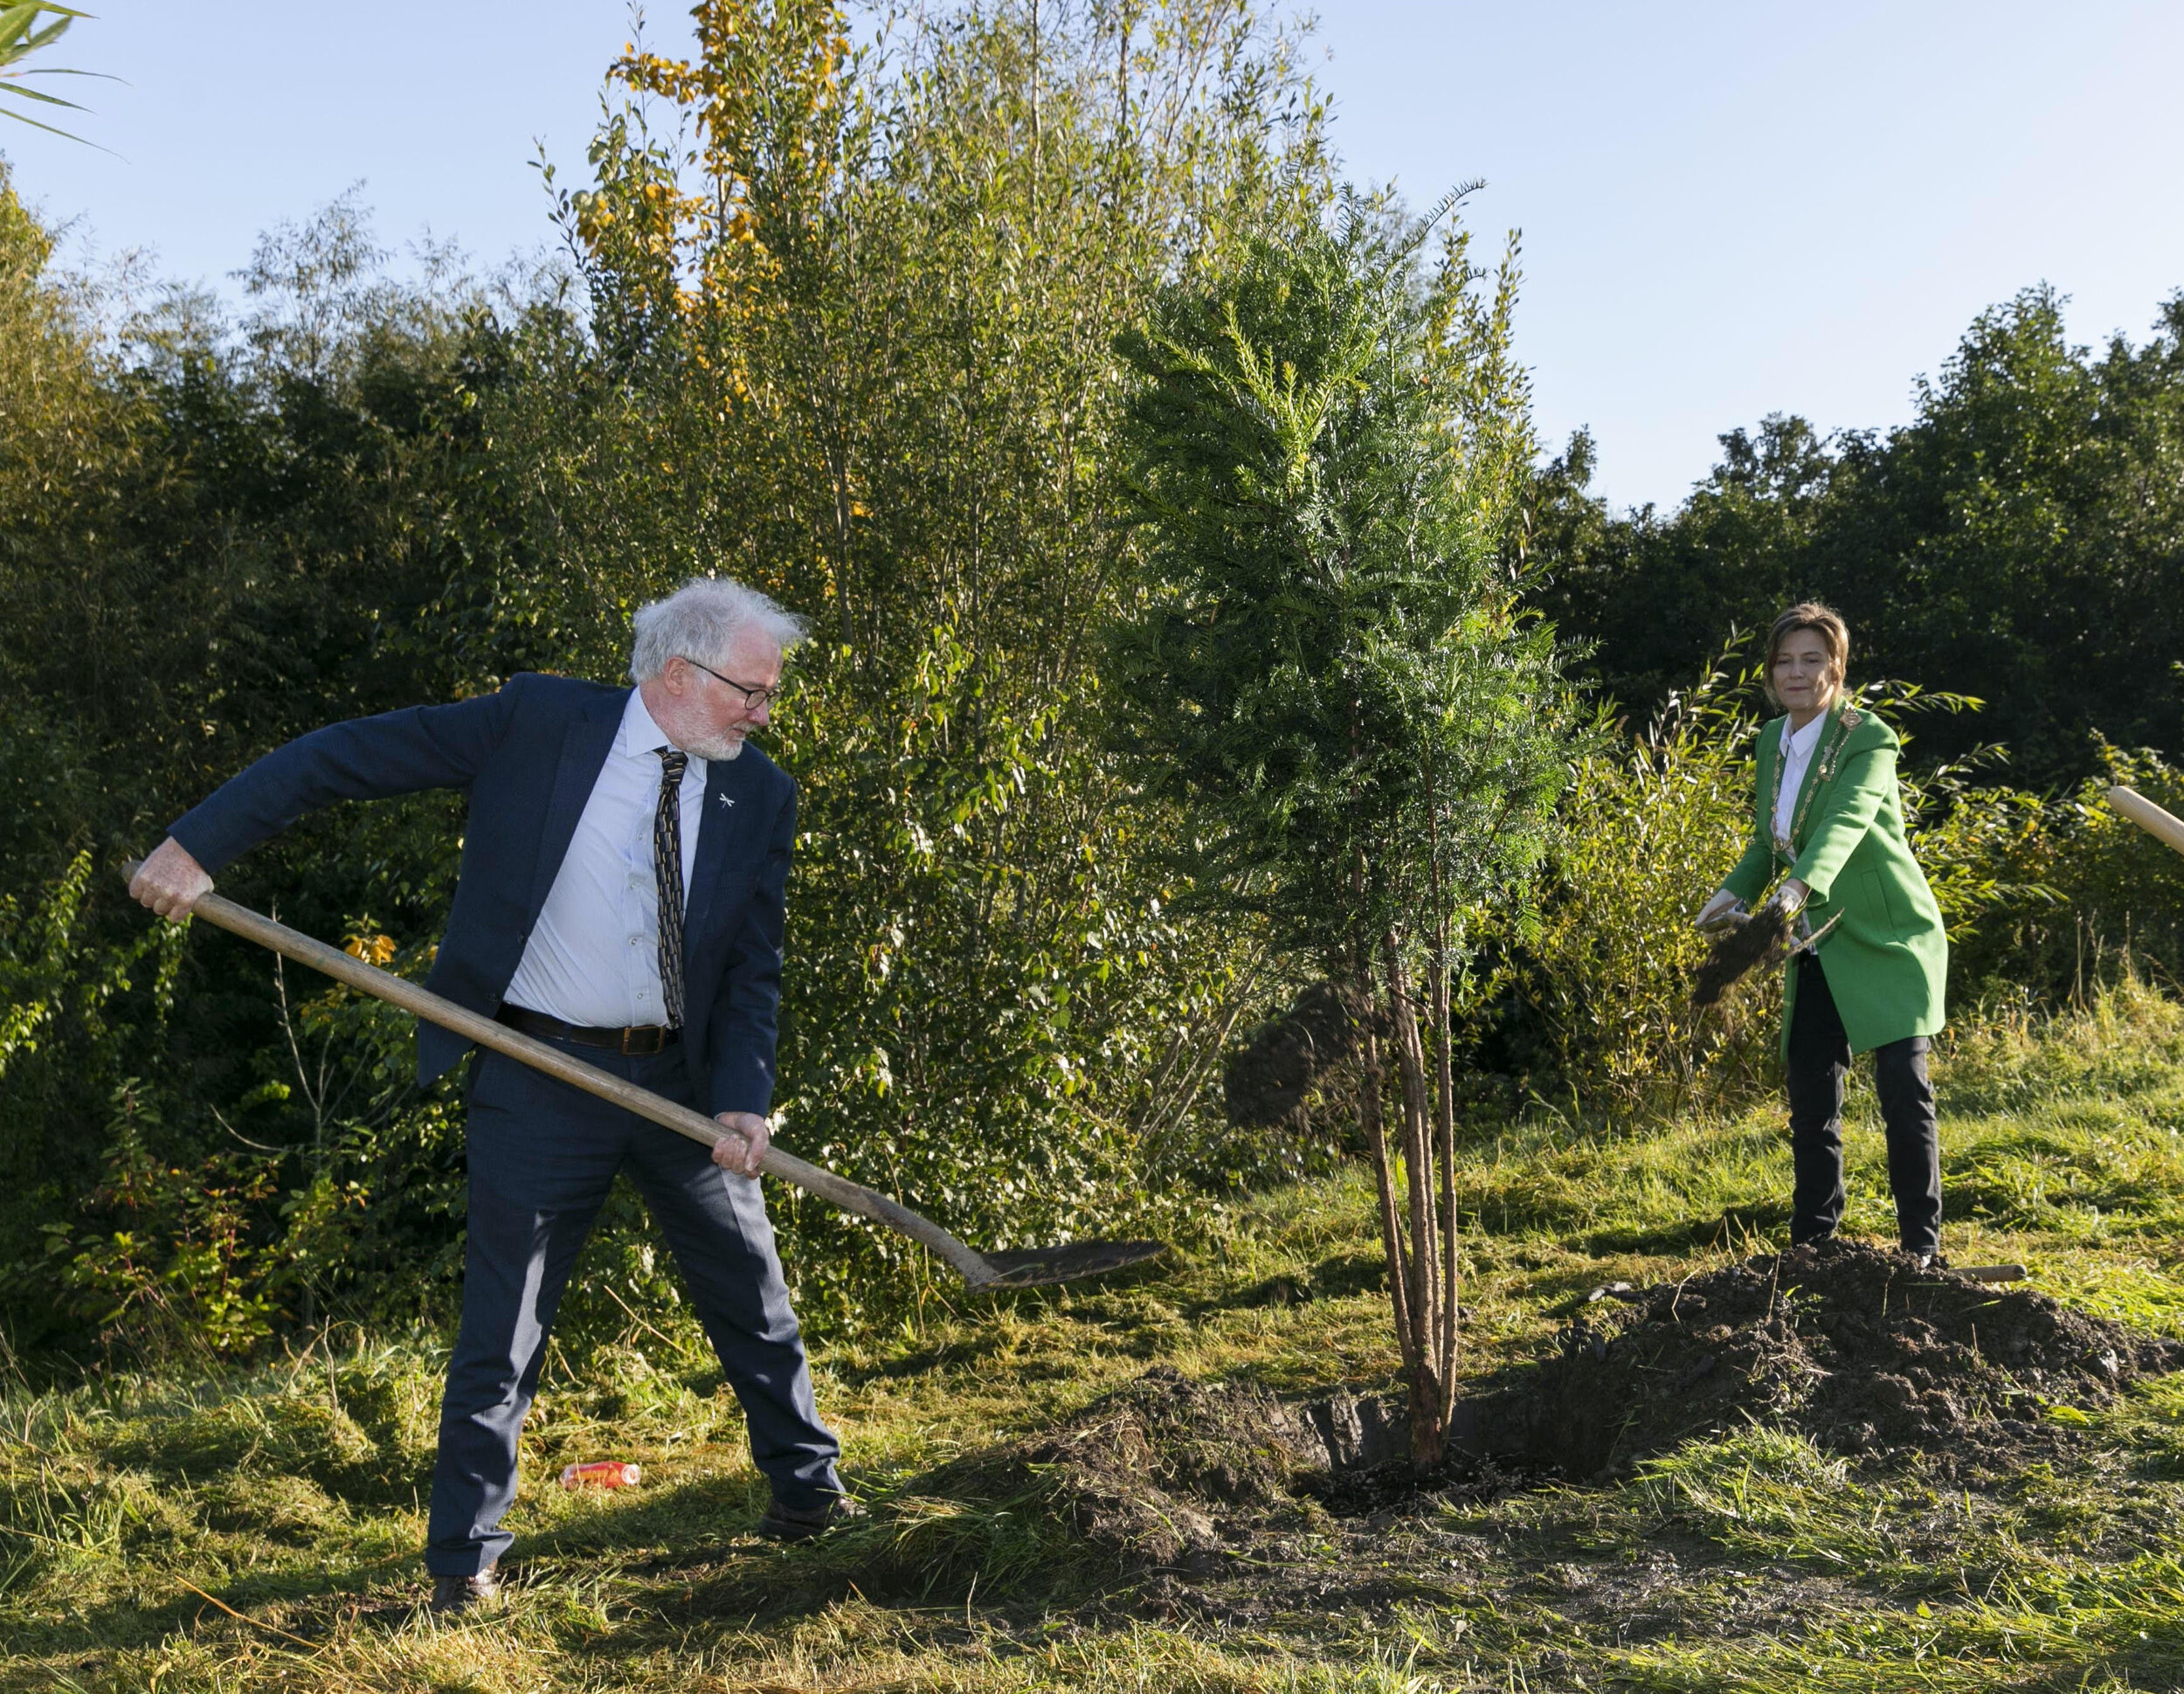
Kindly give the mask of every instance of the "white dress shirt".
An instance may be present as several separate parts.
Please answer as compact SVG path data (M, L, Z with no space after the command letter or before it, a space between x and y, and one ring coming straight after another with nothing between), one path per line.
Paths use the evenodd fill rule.
M1800 730L1790 731L1786 723L1781 749L1781 778L1774 812L1773 830L1777 840L1787 847L1803 780L1829 716L1824 710L1813 717Z
M664 767L654 749L671 744L652 719L639 690L632 688L615 741L584 808L570 843L505 996L508 1002L583 1027L661 1026L667 1020L658 958L658 890L654 868L653 821ZM707 761L692 756L679 788L683 884L687 899L694 869L707 784Z

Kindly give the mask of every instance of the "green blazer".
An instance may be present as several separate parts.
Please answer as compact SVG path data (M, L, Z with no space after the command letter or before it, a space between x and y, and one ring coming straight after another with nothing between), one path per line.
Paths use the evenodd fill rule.
M1816 951L1855 1053L1903 1039L1936 1034L1944 1026L1947 941L1939 908L1906 842L1897 774L1899 738L1873 714L1839 698L1830 712L1795 804L1789 854L1780 853L1773 836L1775 785L1787 716L1766 723L1759 735L1754 829L1751 844L1722 886L1752 905L1778 875L1802 880L1812 891L1806 914L1814 931L1839 914L1842 920ZM1787 971L1783 1047L1794 1016L1796 972Z

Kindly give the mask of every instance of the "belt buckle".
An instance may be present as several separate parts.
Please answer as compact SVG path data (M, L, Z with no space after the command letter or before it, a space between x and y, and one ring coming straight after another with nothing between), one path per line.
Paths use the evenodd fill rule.
M665 1049L665 1032L662 1027L626 1027L621 1033L619 1050L622 1056L655 1056ZM641 1036L648 1039L646 1046L632 1045L632 1038Z

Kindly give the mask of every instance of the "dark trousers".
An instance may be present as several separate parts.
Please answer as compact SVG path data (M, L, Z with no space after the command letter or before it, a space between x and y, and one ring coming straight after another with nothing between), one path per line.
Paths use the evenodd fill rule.
M1795 1006L1787 1052L1791 1137L1794 1174L1792 1229L1793 1244L1825 1239L1835 1233L1845 1207L1841 1117L1852 1049L1819 959L1807 952L1798 957ZM1907 1252L1929 1255L1938 1250L1942 1212L1937 1119L1924 1038L1913 1036L1875 1048L1876 1086L1885 1128L1890 1187L1895 1199L1900 1243Z
M443 1400L425 1562L434 1574L472 1575L496 1562L513 1538L498 1525L515 1495L518 1431L536 1391L549 1329L572 1266L619 1171L628 1172L674 1255L698 1315L744 1411L754 1461L784 1504L809 1510L840 1490L834 1468L840 1443L819 1420L803 1348L757 1179L731 1175L712 1164L707 1148L496 1054L480 1054L468 1111L469 1210L462 1317ZM681 1048L643 1058L569 1046L570 1054L687 1105L695 1099Z

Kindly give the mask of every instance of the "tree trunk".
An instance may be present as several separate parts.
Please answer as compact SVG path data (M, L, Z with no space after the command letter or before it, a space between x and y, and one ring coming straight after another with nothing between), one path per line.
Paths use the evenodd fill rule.
M1433 760L1424 763L1428 841L1428 874L1434 951L1428 970L1431 1025L1434 1050L1434 1111L1441 1167L1441 1206L1443 1254L1441 1324L1438 1338L1437 1362L1445 1402L1452 1402L1460 1324L1459 1229L1455 1173L1452 1029L1448 978L1449 911L1443 879L1436 774Z
M1434 1044L1435 1128L1439 1145L1442 1265L1442 1300L1438 1360L1440 1379L1451 1398L1460 1334L1459 1305L1458 1214L1455 1179L1452 1033L1445 928L1429 975L1429 995Z
M1353 982L1356 1013L1359 1021L1358 1096L1360 1125L1365 1137L1378 1185L1381 1227L1394 1321L1406 1375L1414 1373L1417 1362L1407 1295L1409 1278L1395 1198L1382 1109L1383 1080L1379 1062L1370 978L1361 973Z
M1383 937L1384 960L1403 1106L1407 1208L1410 1227L1409 1291L1410 1344L1407 1349L1411 1447L1413 1467L1425 1470L1441 1462L1446 1400L1438 1356L1441 1298L1438 1220L1434 1205L1432 1114L1417 1024L1397 936L1390 932Z

